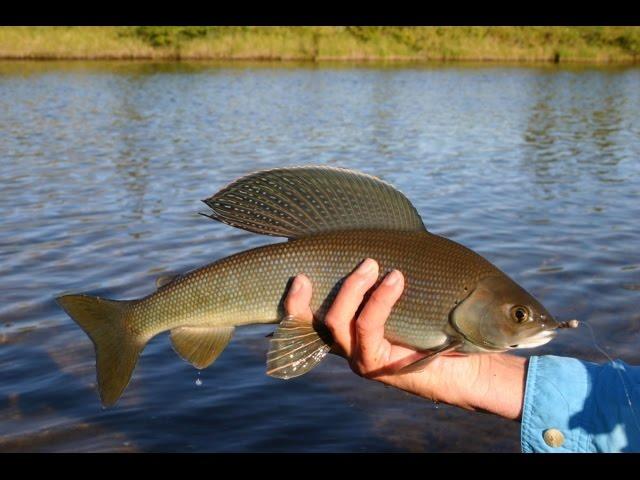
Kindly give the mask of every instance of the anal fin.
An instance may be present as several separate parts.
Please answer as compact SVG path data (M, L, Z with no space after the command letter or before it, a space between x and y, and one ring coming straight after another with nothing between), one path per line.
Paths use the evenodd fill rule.
M293 316L286 316L281 322L272 337L267 357L267 375L277 378L284 379L293 378L305 374L316 366L324 358L331 348L333 341L330 334L323 325L301 320Z
M178 355L198 369L204 369L213 363L222 352L229 342L234 332L235 327L189 326L175 328L171 332L171 340L174 348Z

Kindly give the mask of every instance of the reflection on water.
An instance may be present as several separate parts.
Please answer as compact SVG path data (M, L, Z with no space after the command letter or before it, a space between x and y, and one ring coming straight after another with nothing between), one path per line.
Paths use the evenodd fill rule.
M354 376L341 359L333 357L304 377L286 383L264 376L267 326L242 328L221 359L200 374L175 356L164 334L151 341L118 408L101 410L95 388L94 358L90 341L53 302L55 294L84 291L117 298L134 298L151 292L158 274L188 270L224 256L276 240L244 232L199 217L200 201L237 176L258 168L311 163L341 165L385 177L413 200L429 229L459 241L485 255L541 299L559 319L578 318L589 322L606 351L631 363L640 363L639 268L640 162L640 70L631 68L470 66L261 64L106 62L86 63L0 62L0 292L0 451L519 451L518 424L429 402ZM585 331L566 332L535 352L602 360Z
M625 92L625 83L611 78L600 79L603 97L594 99L584 82L577 79L562 82L562 77L545 75L539 78L534 87L535 104L529 117L527 129L524 138L529 149L528 155L523 158L523 163L531 168L536 177L536 181L549 195L554 185L561 185L558 177L563 176L564 183L572 183L575 178L583 174L594 175L604 182L621 182L615 166L629 155L628 144L638 137L623 123L625 106L632 98L631 92Z

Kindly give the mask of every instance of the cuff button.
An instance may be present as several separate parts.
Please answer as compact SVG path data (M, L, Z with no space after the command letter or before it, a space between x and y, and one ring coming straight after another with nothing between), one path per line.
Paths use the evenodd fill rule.
M559 447L563 445L565 438L562 432L554 428L546 429L543 434L543 438L546 444L551 447Z

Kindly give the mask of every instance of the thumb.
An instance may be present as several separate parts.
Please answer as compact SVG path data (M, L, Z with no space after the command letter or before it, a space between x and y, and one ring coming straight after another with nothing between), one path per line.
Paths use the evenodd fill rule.
M313 314L310 308L310 303L312 296L312 288L310 280L303 274L301 274L295 277L287 294L284 304L286 313L294 316L302 320L311 322L313 319Z

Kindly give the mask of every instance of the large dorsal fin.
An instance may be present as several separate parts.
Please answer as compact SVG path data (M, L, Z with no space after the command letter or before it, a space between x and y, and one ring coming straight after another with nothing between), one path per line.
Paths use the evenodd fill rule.
M203 201L213 210L209 217L238 228L261 234L294 238L330 231L365 228L410 231L424 231L425 227L415 208L405 196L391 185L373 176L340 168L321 166L306 166L258 171L238 179L211 197Z

